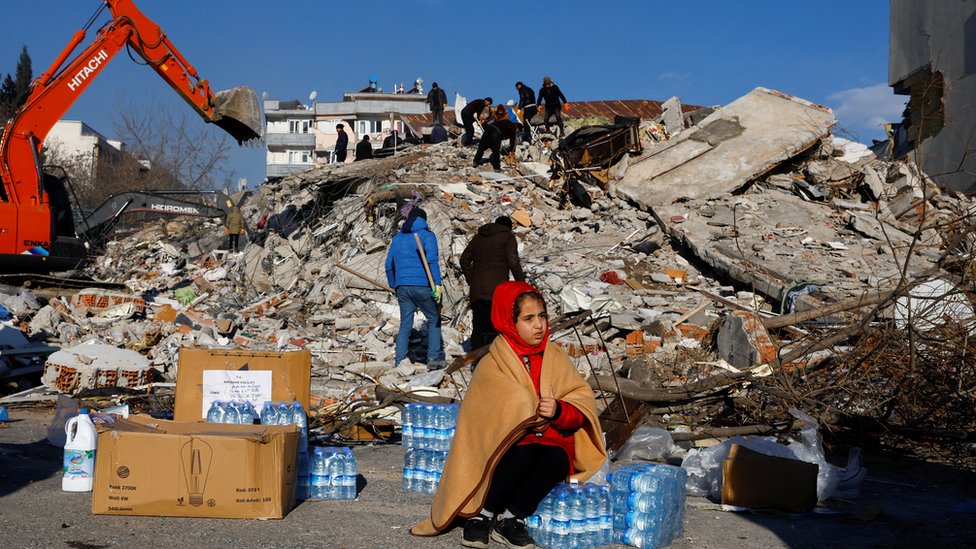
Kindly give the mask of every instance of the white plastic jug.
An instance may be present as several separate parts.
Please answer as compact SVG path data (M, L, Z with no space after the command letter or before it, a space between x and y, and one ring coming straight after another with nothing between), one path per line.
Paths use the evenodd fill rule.
M82 408L78 415L65 422L65 429L67 439L64 448L62 490L72 492L87 492L92 490L93 485L97 439L97 433L87 409Z

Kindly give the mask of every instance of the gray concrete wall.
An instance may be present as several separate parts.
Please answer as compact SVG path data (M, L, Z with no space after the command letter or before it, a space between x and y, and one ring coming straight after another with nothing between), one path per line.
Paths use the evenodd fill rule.
M965 191L976 191L976 0L890 0L890 45L889 84L894 86L918 69L931 63L935 70L943 73L945 80L945 125L937 134L922 141L918 148L920 167L942 187Z

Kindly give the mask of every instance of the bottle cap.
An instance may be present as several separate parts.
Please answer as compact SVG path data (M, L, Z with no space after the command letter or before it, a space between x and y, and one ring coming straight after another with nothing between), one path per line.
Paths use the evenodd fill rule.
M86 408L82 408L79 410L79 414L89 415L89 410Z

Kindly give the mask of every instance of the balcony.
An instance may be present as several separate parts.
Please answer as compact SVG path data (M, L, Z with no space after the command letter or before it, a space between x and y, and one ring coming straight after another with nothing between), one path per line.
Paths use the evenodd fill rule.
M314 164L308 163L310 164L266 164L266 177L271 178L278 177L282 177L308 170L314 167Z
M269 148L313 149L315 145L315 135L311 133L268 133L266 137L268 149Z

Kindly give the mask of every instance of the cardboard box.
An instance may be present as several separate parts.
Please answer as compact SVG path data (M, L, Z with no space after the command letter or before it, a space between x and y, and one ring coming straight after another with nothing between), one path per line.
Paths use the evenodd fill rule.
M278 401L299 401L308 411L310 391L311 354L309 350L278 352L196 348L180 348L175 401L174 421L205 421L207 411L214 400L249 400L259 412L265 400Z
M745 507L781 509L792 512L805 512L813 508L817 502L817 485L818 465L797 460L770 456L749 449L733 443L728 459L723 462L722 503Z
M276 519L283 518L293 506L299 433L296 426L253 426L172 422L141 415L133 415L112 425L100 425L92 502L93 514Z

